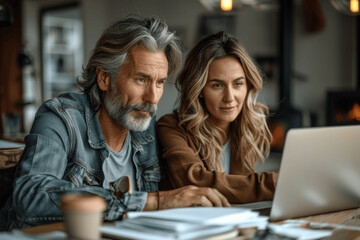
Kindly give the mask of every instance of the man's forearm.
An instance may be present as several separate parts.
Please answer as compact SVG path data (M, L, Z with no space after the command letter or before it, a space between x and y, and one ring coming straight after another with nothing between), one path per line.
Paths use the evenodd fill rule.
M130 195L126 194L121 198L117 198L115 194L111 191L98 186L83 186L77 187L70 182L63 180L56 179L46 176L30 176L27 178L24 177L17 179L13 194L13 205L14 205L17 217L27 224L34 225L50 222L58 221L62 219L62 214L60 208L60 198L62 194L66 193L93 194L98 195L104 198L108 205L104 215L105 220L114 221L122 218L123 214L127 211L141 211L146 200L146 193L136 192ZM32 180L34 179L38 180L35 182Z

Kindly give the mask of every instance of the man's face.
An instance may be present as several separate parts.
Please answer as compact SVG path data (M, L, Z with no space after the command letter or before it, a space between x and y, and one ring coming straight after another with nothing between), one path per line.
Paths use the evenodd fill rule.
M111 118L115 120L123 126L131 130L138 131L143 131L147 129L152 117L155 113L159 101L163 93L163 86L167 79L168 69L168 62L164 51L153 52L137 45L128 52L127 59L120 69L118 75L110 87L105 96L104 103L107 111Z

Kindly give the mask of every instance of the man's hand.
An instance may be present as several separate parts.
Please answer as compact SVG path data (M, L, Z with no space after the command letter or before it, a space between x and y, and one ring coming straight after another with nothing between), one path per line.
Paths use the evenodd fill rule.
M157 193L148 193L148 198L145 206L144 211L148 210L165 209L185 207L193 207L197 206L212 207L214 206L219 207L229 207L230 205L226 198L217 190L213 188L204 187L188 186L168 191L159 192L159 196Z

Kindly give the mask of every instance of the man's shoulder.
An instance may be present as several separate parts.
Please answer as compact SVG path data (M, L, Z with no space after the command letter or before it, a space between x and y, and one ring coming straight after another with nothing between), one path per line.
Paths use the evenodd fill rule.
M46 101L42 105L38 110L35 116L34 122L30 133L38 134L53 138L54 132L62 138L65 138L67 133L73 134L74 133L73 129L79 129L82 131L86 129L86 124L85 115L86 95L74 93L67 93Z
M36 114L36 119L42 118L40 119L56 118L60 117L62 119L66 118L68 121L71 118L77 118L76 122L85 117L85 112L89 112L89 106L87 98L87 95L83 94L75 93L66 93L58 96L58 97L47 100L42 105L38 110Z
M67 108L71 107L73 108L80 109L85 107L88 103L87 95L80 93L76 93L73 92L69 93L64 93L55 98L48 100L45 103L46 105L53 104L57 105L58 107Z

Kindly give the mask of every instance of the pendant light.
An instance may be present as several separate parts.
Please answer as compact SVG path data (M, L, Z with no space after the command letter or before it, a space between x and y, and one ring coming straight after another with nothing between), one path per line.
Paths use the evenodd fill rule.
M330 0L331 3L335 9L347 15L354 16L360 15L359 2L359 0Z

